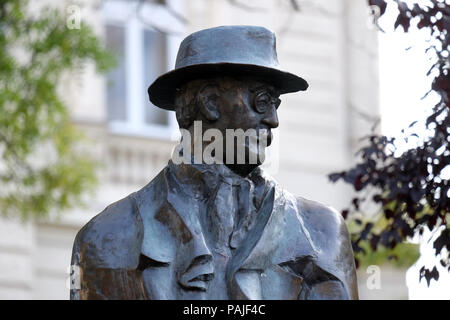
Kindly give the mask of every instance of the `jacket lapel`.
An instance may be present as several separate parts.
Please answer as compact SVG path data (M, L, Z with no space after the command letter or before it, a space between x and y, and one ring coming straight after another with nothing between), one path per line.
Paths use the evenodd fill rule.
M226 278L229 288L229 294L232 299L260 299L260 289L259 274L261 265L253 265L258 268L251 269L246 266L248 270L240 270L251 255L261 236L271 216L273 210L275 190L275 187L271 187L263 199L261 207L258 213L258 219L253 228L248 231L247 236L240 247L236 249L236 251L228 265L226 272Z
M234 258L230 269L231 291L233 299L296 299L301 291L303 279L285 267L287 263L317 256L317 252L309 236L297 207L295 197L276 186L267 195L258 217L259 225L250 232L246 240L247 246L243 247L239 253Z

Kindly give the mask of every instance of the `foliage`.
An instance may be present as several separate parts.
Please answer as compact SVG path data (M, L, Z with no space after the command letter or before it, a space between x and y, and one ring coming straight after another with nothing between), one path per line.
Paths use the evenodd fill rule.
M113 58L102 46L90 27L82 22L79 29L70 29L66 27L66 16L60 11L46 7L37 12L31 11L27 0L0 0L0 187L0 213L7 216L19 216L23 219L47 217L52 210L59 211L69 208L79 201L84 191L91 189L95 184L95 173L96 163L81 149L82 136L70 122L68 111L59 93L62 76L78 70L88 61L94 63L99 71L104 72L113 64Z
M382 246L379 246L376 251L373 251L368 240L361 240L358 244L362 250L354 254L357 262L358 262L358 267L366 267L370 265L378 265L389 264L397 268L404 268L410 266L416 262L420 255L419 245L416 244L403 242L396 245L393 249ZM355 220L350 220L348 223L349 232L353 235L359 235L364 228L364 224L360 224ZM387 224L387 220L381 216L380 218L374 220L375 226L372 228L378 232L384 228Z
M449 181L441 175L445 167L447 171L450 163L449 137L450 129L449 109L450 105L449 45L450 41L450 7L442 1L433 0L426 4L419 2L410 7L403 1L393 0L388 3L397 5L398 13L394 28L402 27L405 32L409 31L412 24L416 24L418 29L426 30L430 37L428 52L433 55L433 64L427 75L433 75L430 91L437 93L440 99L426 120L427 129L432 130L432 135L416 146L406 151L399 156L395 155L396 139L374 133L367 137L367 145L360 150L361 160L353 168L328 176L333 181L342 180L352 185L358 192L349 209L342 211L343 216L350 220L359 211L361 203L372 200L379 206L382 216L387 222L384 228L377 231L373 222L359 222L363 227L352 239L354 251L359 255L363 250L363 243L368 243L373 251L379 250L380 246L393 249L417 231L422 235L424 225L431 230L443 226L444 230L435 240L433 245L436 255L442 254L441 264L450 270L450 262L448 256L450 249L450 220ZM368 0L369 4L378 7L380 15L384 14L388 2L381 0ZM422 268L421 273L429 282L431 277L437 280L436 272ZM373 192L370 200L361 195L362 191ZM406 137L419 137L415 132ZM415 121L410 126L410 130L414 129Z
M397 268L404 268L409 267L416 262L420 255L419 247L417 244L407 243L399 243L394 249L390 249L381 247L376 251L372 251L368 242L361 243L361 247L366 253L360 252L355 254L356 259L358 259L361 266L380 265L388 263Z

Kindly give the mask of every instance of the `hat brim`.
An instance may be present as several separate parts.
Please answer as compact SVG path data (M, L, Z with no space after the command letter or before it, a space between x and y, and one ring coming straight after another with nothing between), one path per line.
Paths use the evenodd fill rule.
M148 89L150 101L156 106L168 110L174 110L174 98L176 89L188 81L198 79L215 77L221 75L235 76L240 75L252 76L260 78L275 86L282 94L306 90L309 84L302 78L296 75L277 69L257 65L229 63L210 63L204 64L192 65L173 70L162 75L153 82Z

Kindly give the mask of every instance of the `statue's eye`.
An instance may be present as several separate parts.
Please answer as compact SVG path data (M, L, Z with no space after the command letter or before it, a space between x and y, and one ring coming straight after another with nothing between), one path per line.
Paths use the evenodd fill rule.
M264 92L256 95L254 104L255 106L256 111L260 113L265 113L269 108L271 104L272 100L271 96L268 93Z

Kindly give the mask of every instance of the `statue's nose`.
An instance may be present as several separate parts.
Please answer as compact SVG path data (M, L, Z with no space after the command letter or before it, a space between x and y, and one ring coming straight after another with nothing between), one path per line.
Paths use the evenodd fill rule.
M278 127L279 123L278 117L277 114L277 109L274 107L271 108L266 112L262 121L263 123L267 125L271 128L275 128Z

